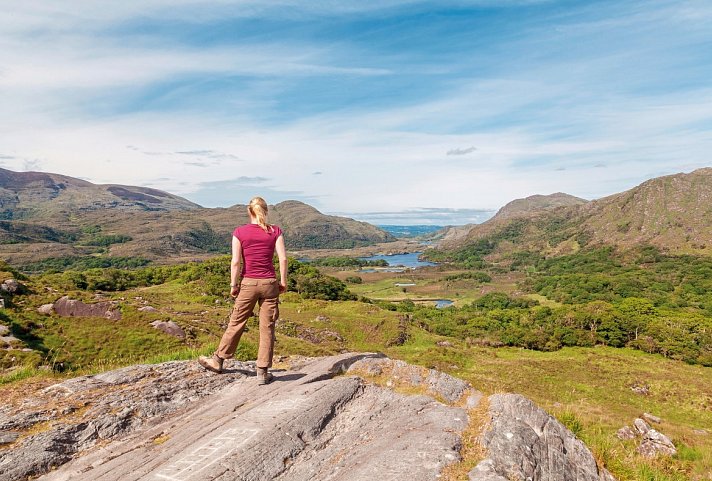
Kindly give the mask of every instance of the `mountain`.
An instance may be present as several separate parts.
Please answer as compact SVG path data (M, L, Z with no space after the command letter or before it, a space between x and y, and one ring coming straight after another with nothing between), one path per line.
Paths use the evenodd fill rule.
M181 197L154 189L110 184L100 185L62 175L36 172L17 173L0 168L0 257L11 263L22 265L48 258L71 257L102 254L112 256L139 257L163 262L196 258L212 254L229 252L231 235L235 226L248 222L246 205L237 205L227 208L204 208ZM288 248L348 248L396 240L392 235L370 224L343 217L325 215L309 205L296 201L286 201L270 207L270 222L282 226Z
M445 239L440 246L443 250L459 250L477 244L489 243L488 252L505 253L520 250L534 250L549 255L570 253L587 246L608 245L628 249L642 245L652 245L672 254L692 253L712 256L712 168L703 168L690 173L683 173L651 179L627 191L589 202L562 194L517 200L502 208L495 217L482 224L473 226L464 234L451 240Z
M534 195L521 199L517 199L508 203L497 212L493 218L498 220L539 214L544 211L551 210L561 207L565 207L584 204L589 202L583 199L563 193L556 193L549 195Z
M54 216L74 215L86 211L103 210L109 208L133 211L199 210L200 206L185 199L156 189L110 184L98 185L82 180L57 174L37 172L15 172L0 168L0 218L8 220L19 219L50 219Z

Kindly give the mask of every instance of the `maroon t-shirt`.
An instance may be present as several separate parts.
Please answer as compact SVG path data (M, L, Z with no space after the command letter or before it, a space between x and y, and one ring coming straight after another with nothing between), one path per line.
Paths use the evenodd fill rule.
M281 229L276 225L272 225L266 233L258 224L246 224L236 228L233 233L233 236L240 240L244 260L241 274L243 277L263 279L276 277L273 261L275 249L276 240L282 233Z

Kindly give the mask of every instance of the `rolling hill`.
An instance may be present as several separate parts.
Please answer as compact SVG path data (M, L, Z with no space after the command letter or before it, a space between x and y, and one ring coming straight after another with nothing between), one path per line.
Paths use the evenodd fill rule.
M229 252L231 233L235 226L248 221L246 205L235 205L228 208L204 208L181 197L154 189L110 184L99 185L63 175L34 172L15 172L0 168L0 258L18 266L50 258L95 255L138 257L161 262L181 261ZM270 207L270 221L283 227L288 248L347 248L396 240L392 235L367 223L343 217L325 215L309 205L296 201L286 201Z
M589 202L562 194L517 200L507 205L494 217L485 223L473 226L459 236L444 240L439 247L450 251L467 248L477 243L488 243L493 254L525 250L531 250L550 255L572 253L583 247L610 245L626 250L641 245L651 245L671 254L687 254L712 255L712 168L703 168L690 173L683 173L651 179L627 191Z

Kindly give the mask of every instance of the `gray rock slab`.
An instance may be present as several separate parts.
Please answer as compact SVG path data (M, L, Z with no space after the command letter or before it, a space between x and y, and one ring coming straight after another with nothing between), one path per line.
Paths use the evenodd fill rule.
M101 403L95 397L76 420L41 434L18 440L9 457L0 454L0 480L8 481L48 472L52 466L60 467L39 478L47 481L70 480L174 480L293 480L320 479L352 481L378 479L436 480L443 467L459 460L460 432L467 426L467 414L463 409L447 406L428 396L409 396L364 383L358 376L340 376L354 363L373 354L347 354L310 360L295 371L275 372L276 381L266 386L257 386L252 365L227 366L228 374L205 373L195 362L176 362L150 366L136 366L98 375L69 380L44 390L52 405L89 400L90 394L104 391ZM202 386L205 396L186 393L189 387L171 388L185 377ZM42 411L41 403L35 407L37 421L45 419L53 413ZM134 389L134 395L119 394ZM179 403L174 398L185 392Z
M523 396L514 394L498 394L489 397L490 405L489 412L492 418L490 426L483 438L483 444L487 451L487 458L469 473L470 481L494 481L499 478L538 481L609 481L613 477L605 470L599 470L594 457L588 448L557 420Z
M8 326L0 324L0 336L4 336L10 333L10 330Z
M427 396L408 396L375 386L364 386L359 392L308 445L275 480L279 481L342 480L389 480L436 479L444 466L459 460L460 433L467 425L467 415L464 410L444 405Z
M204 370L194 362L169 362L155 365L138 365L97 375L74 378L48 387L36 395L28 395L19 405L5 406L0 411L0 431L31 432L0 451L0 481L18 480L44 473L70 460L74 454L87 450L96 444L110 441L116 437L151 425L164 417L176 415L200 400L253 373L255 369L236 362L228 364L228 373L220 376L206 376ZM32 434L33 428L40 423L46 423L38 433Z
M109 301L104 301L88 304L78 300L71 299L67 296L63 296L53 304L53 309L56 314L65 317L103 317L110 320L120 320L122 316L120 311L115 309L115 304Z
M0 432L0 445L5 444L9 444L15 442L19 437L20 433L11 431L3 431L5 432Z
M468 396L467 403L469 408L475 407L481 398L481 393L475 390L466 382L451 375L434 370L408 364L402 361L385 358L367 358L354 363L349 369L350 373L372 376L382 376L387 378L392 385L403 384L423 387L429 394L440 397L450 403L455 403L461 400L464 396Z

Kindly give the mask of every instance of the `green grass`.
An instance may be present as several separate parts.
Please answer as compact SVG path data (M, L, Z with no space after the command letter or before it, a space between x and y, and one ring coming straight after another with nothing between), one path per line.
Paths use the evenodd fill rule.
M36 366L30 365L25 365L0 374L0 386L18 383L18 382L30 379L37 379L41 377L51 377L55 375L50 371L38 369Z
M422 338L413 344L392 350L389 354L411 362L435 367L467 380L486 393L517 392L524 394L555 415L590 447L594 453L620 480L669 479L703 479L702 474L712 472L712 438L694 432L712 425L712 370L701 366L694 366L629 349L597 348L567 348L554 352L540 352L509 348L465 348L457 344L452 348L438 348L422 344L428 338ZM678 456L670 460L647 461L636 454L632 444L627 445L615 437L616 431L644 412L649 412L664 418L659 430L673 439L681 450ZM635 395L629 385L641 380L650 385L650 396Z
M712 471L712 436L695 433L712 425L712 369L683 363L633 349L568 347L549 353L522 349L480 347L471 340L436 335L420 327L417 316L408 322L405 314L363 302L306 300L292 292L282 296L275 355L323 356L344 351L381 351L393 358L443 371L467 380L487 394L499 392L521 392L555 416L589 446L600 463L606 466L621 481L676 480L705 480ZM57 299L60 294L47 291L44 285L27 281L32 293L17 299L18 305L5 311L2 322L28 334L19 337L35 351L22 357L19 351L7 351L4 356L18 354L17 368L0 375L0 396L4 389L18 390L35 381L45 382L83 374L89 374L132 364L194 359L213 352L222 334L231 308L229 299L211 293L201 279L189 282L177 281L110 294L122 310L123 320L61 318L36 314L36 306ZM635 443L617 440L615 432L645 411L663 417L659 430L673 439L680 453L671 459L645 460L635 453ZM412 277L418 286L408 295L472 300L481 295L481 286L467 279L454 280L447 286L441 282L446 273L434 271ZM402 289L392 286L396 282L409 282L411 277L391 275L349 287L356 293L378 297L376 291L403 298ZM244 360L256 358L258 332L256 320L251 318L235 358ZM154 320L172 320L186 330L187 338L183 341L157 331L148 324ZM494 279L487 289L512 290L517 278L504 275ZM401 347L390 343L398 337L405 322L409 338ZM644 396L632 392L631 385L648 384L651 394ZM92 302L94 293L75 291L70 296ZM39 365L56 367L62 364L70 371L56 374ZM156 314L137 310L145 304L160 310ZM452 346L435 345L446 339ZM328 334L337 333L343 341Z

